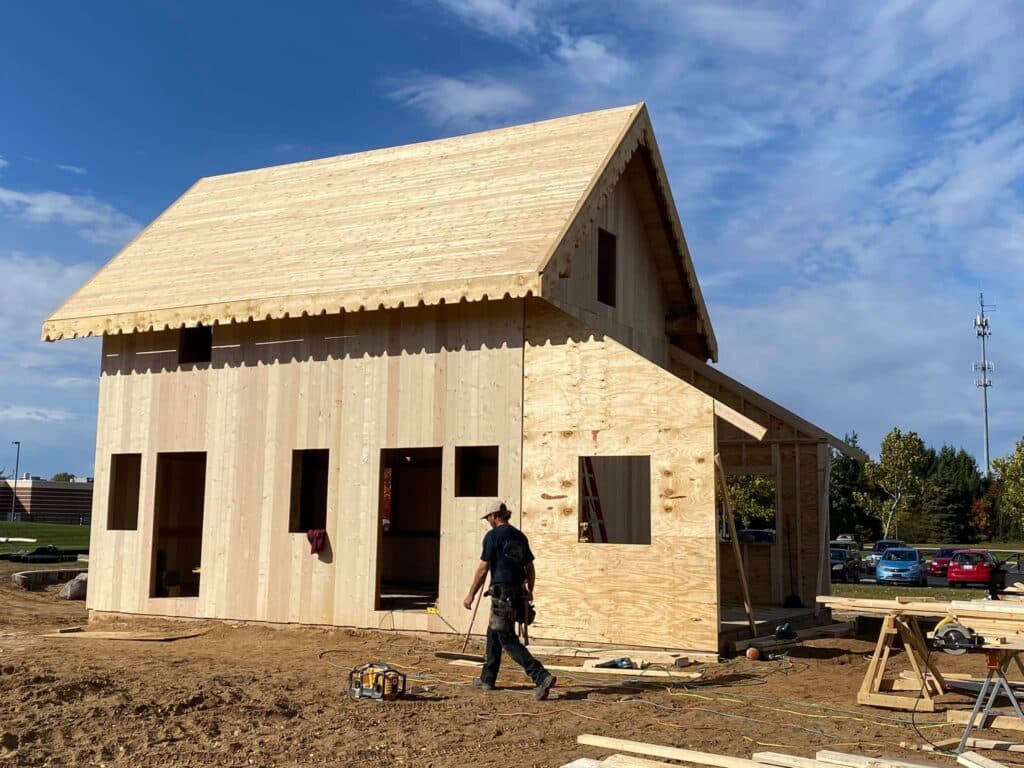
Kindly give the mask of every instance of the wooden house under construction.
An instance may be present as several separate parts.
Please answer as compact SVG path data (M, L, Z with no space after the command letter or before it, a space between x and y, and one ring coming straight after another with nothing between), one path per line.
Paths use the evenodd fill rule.
M645 107L641 104L442 140L201 179L44 322L44 339L103 336L88 607L90 611L445 632L469 622L461 601L479 557L483 513L499 499L507 502L538 555L537 639L716 652L731 606L741 600L738 573L716 503L716 453L726 473L765 472L776 478L776 541L741 547L755 605L775 606L827 592L829 447L852 451L832 436L714 370L717 345ZM306 532L323 529L327 546L312 554Z

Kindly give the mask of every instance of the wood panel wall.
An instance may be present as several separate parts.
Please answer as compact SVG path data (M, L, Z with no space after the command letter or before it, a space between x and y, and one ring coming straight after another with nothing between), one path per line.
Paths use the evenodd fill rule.
M712 399L623 345L540 300L528 300L524 366L523 529L530 537L538 560L537 621L532 634L536 637L659 646L717 652L719 624L714 489L714 421ZM578 538L578 456L643 455L651 456L651 545L579 543Z
M668 365L668 342L665 332L665 320L669 310L669 303L652 247L652 234L646 224L631 184L622 180L616 185L586 232L582 245L573 252L568 276L562 277L545 275L545 298L589 327L611 336L618 342L662 366ZM598 253L598 231L600 227L615 235L617 252L616 287L616 305L612 307L597 301Z
M443 447L439 613L460 628L469 623L461 601L476 565L485 524L478 518L495 499L454 497L454 448L458 445L499 445L499 494L517 513L520 507L523 304L520 299L216 326L212 363L177 367L175 331L105 337L101 377L88 608L103 611L447 631L440 618L424 613L375 611L380 455L383 448ZM207 455L201 589L199 599L150 598L156 456L161 451L205 451ZM330 449L327 527L330 547L321 557L311 556L304 533L288 533L292 450L315 448ZM133 531L106 530L110 455L125 452L142 453L139 527ZM476 629L485 627L486 612L481 610Z

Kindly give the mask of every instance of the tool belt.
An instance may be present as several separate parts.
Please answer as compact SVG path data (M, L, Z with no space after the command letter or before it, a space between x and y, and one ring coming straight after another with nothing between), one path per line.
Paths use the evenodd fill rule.
M536 614L529 594L523 589L507 585L499 584L490 586L486 593L492 598L489 628L499 632L515 632L515 623L525 627L533 623Z

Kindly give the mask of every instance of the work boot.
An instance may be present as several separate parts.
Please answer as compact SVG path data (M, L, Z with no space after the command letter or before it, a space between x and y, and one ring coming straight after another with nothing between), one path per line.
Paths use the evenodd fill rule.
M534 690L534 698L539 701L545 700L548 698L551 688L555 686L557 679L554 675L547 673L545 678L542 679L540 683L537 684Z
M472 680L472 685L476 688L485 691L495 691L495 685L487 682L479 678Z

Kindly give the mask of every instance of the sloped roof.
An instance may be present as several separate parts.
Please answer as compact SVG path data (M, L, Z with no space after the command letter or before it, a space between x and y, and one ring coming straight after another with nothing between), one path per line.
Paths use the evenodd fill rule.
M643 103L634 105L446 139L200 179L44 322L43 339L70 337L434 303L541 294L541 272L570 236L578 237L581 212L599 196L601 185L618 176L638 144L654 146L649 120ZM681 257L692 277L690 284L710 350L714 348L713 334L687 253ZM673 204L671 226L681 233Z

